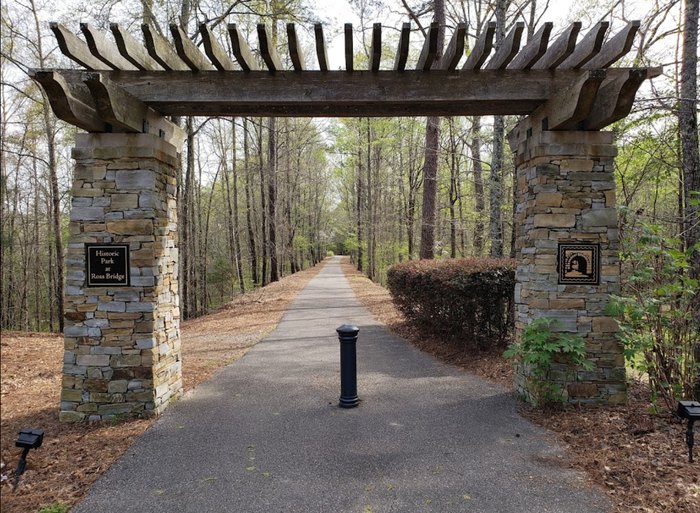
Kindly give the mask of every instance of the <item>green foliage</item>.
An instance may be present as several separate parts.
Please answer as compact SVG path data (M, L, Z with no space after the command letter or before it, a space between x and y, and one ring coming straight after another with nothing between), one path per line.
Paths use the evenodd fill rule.
M387 284L396 305L408 318L422 328L468 345L475 345L482 348L505 343L509 337L513 326L512 310L515 280L515 261L506 259L469 258L465 259L423 260L400 263L389 268L387 275Z
M700 339L700 334L693 318L696 311L699 291L698 281L689 275L691 249L682 252L680 240L667 236L664 229L658 225L641 223L628 238L621 258L629 269L622 296L614 296L608 312L619 318L621 330L619 334L629 366L647 375L655 399L660 397L669 408L674 408L678 398L692 398L696 393L693 388L699 376L700 362L696 361L693 351L695 345Z
M70 510L70 506L60 503L53 503L49 505L43 505L38 511L38 513L66 513Z
M563 402L564 398L563 390L559 384L553 382L551 374L553 363L561 363L589 370L593 370L593 363L586 358L586 348L584 340L580 336L554 331L559 321L543 317L532 321L523 331L520 343L511 345L504 353L504 357L511 359L524 369L533 379L529 379L527 386L530 395L536 405L546 405Z

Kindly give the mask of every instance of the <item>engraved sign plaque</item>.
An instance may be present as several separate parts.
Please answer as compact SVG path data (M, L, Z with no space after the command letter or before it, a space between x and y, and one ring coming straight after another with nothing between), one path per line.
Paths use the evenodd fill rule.
M599 284L600 278L600 244L566 243L559 243L558 248L557 268L559 284Z
M129 286L130 282L129 257L129 244L86 244L86 263L87 287L112 286Z

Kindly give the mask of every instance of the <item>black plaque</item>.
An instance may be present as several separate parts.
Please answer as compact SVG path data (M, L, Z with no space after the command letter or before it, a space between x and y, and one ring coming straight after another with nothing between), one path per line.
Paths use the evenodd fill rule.
M130 286L129 251L129 244L86 244L86 259L87 287L108 286Z
M599 284L600 278L600 244L570 243L559 243L557 263L558 279L558 284Z

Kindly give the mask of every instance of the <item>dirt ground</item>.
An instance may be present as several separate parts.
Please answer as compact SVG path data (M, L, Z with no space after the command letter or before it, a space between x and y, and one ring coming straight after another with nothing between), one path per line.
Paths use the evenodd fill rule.
M79 501L91 485L151 424L152 420L125 420L112 425L96 424L61 425L57 419L63 346L62 337L56 335L2 333L0 349L1 362L0 445L1 450L0 499L2 513L37 513L42 505L73 504ZM684 436L685 427L666 414L649 414L649 392L640 382L632 385L629 404L623 407L572 409L544 413L523 407L523 413L536 422L556 432L573 454L569 465L583 471L608 494L613 505L612 513L700 513L700 451L696 450L696 464L688 464ZM220 311L205 317L183 323L183 370L186 390L190 390L207 379L219 368L239 358L253 345L273 329L296 294L322 267L317 266L240 297ZM421 348L480 375L508 386L512 385L512 371L497 351L493 353L474 353L448 346L413 329L393 307L389 293L357 272L346 260L344 270L357 296L380 321ZM13 443L21 427L42 427L46 432L43 447L29 454L27 469L17 490L13 494L10 484L20 451Z
M153 423L153 419L130 419L111 424L97 423L63 424L57 422L63 352L63 336L40 333L4 333L0 334L0 502L2 513L37 513L45 505L73 505L83 497L93 482ZM242 357L247 350L273 330L296 295L323 266L319 265L238 297L224 308L208 316L182 323L183 375L185 390L189 391L207 379L220 368ZM12 492L11 484L21 450L13 446L18 430L27 427L44 429L45 437L41 448L30 451L27 468L16 491Z
M570 447L572 456L569 462L571 467L584 471L592 482L601 487L608 496L613 506L611 513L700 513L700 442L695 446L695 464L688 463L684 426L668 412L650 414L650 392L643 383L637 382L631 384L629 404L618 407L596 407L564 409L560 411L541 411L522 406L522 413L535 422L557 433L561 441ZM422 349L490 380L512 387L513 377L510 365L502 358L500 350L492 353L467 351L446 345L413 329L393 306L389 292L360 274L346 259L343 269L356 295L371 312L394 331Z

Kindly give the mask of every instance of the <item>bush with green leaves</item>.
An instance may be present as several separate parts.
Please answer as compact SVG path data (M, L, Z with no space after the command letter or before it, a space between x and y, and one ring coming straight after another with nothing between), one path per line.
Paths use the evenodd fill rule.
M694 351L696 344L700 343L700 333L693 317L697 313L700 290L697 279L693 278L689 272L691 250L681 251L681 241L667 235L665 229L658 225L642 223L629 227L623 248L622 257L626 272L621 296L614 296L609 308L609 313L619 318L620 326L619 337L624 346L625 356L629 366L648 377L653 401L662 400L669 409L675 408L677 398L700 399L694 387L698 380L700 364Z
M559 323L554 319L543 317L534 320L523 329L520 342L512 345L504 352L504 357L512 359L525 375L525 384L527 395L537 406L545 406L563 402L565 398L564 391L561 385L553 381L552 372L555 363L563 364L571 368L579 367L589 371L593 369L593 363L587 359L585 341L579 336L564 332L555 331ZM575 376L575 372L570 373Z
M407 318L419 327L452 341L456 341L467 346L476 346L483 349L495 346L504 345L509 338L513 327L513 309L515 278L515 261L508 259L476 258L463 258L459 259L416 260L393 265L387 271L387 284L395 304Z

